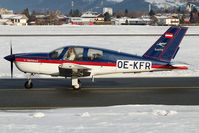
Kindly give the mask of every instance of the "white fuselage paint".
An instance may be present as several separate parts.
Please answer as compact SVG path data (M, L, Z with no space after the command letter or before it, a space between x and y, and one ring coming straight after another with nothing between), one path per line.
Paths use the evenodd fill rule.
M45 63L29 62L22 62L18 61L14 63L16 64L16 65L19 70L23 72L30 73L40 74L53 75L57 76L59 75L59 71L58 66L61 64L49 63Z
M119 73L128 73L141 72L145 72L159 70L161 69L155 69L151 68L152 64L151 62L143 62L136 61L138 62L130 61L123 61L121 67L121 64L118 64L119 62L121 63L121 61L117 61L117 64L118 65L114 66L105 66L87 65L80 65L89 68L90 68L91 76L97 75L101 75ZM24 62L19 61L15 62L15 64L20 71L27 73L44 74L46 75L59 76L59 66L62 64L56 63L48 63L30 62ZM132 62L134 66L131 66ZM129 64L126 64L127 63Z
M52 63L43 63L27 62L22 62L18 61L14 63L16 64L16 65L19 70L26 73L44 74L46 75L59 76L59 65L60 65L62 64ZM81 65L88 68L91 68L90 73L91 71L91 75L99 75L104 74L115 73L116 71L116 67L106 66L101 66L85 65Z

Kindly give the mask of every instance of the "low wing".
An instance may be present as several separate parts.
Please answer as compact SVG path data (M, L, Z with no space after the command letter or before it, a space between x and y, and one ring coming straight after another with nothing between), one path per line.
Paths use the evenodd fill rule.
M81 65L72 63L64 63L60 65L61 68L66 69L75 69L73 70L80 69L86 69L90 70L90 68L85 67Z
M64 63L60 65L59 68L59 72L60 76L69 77L76 76L81 77L90 76L90 74L89 70L91 70L91 69L78 64L70 63Z

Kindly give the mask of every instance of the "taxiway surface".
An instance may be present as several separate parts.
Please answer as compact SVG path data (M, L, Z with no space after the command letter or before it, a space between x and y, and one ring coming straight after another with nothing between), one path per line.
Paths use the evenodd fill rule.
M27 79L0 79L0 109L39 109L73 107L90 107L107 106L116 105L139 104L153 104L176 105L199 105L199 77L184 77L178 78L173 78L101 78L95 79L94 83L91 82L91 79L81 79L83 86L82 90L78 91L72 90L71 85L71 81L63 79L33 79L34 88L28 90L24 89L24 83Z

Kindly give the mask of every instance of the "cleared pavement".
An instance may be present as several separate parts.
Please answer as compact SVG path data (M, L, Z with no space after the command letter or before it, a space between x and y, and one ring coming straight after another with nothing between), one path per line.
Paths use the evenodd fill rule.
M83 86L82 90L78 91L72 90L71 85L71 81L63 79L33 79L34 88L30 90L24 89L24 83L27 79L0 79L0 109L38 109L70 107L88 107L107 106L116 105L139 104L154 104L177 105L199 105L199 77L184 77L180 78L103 78L95 79L94 83L91 82L91 79L81 79Z

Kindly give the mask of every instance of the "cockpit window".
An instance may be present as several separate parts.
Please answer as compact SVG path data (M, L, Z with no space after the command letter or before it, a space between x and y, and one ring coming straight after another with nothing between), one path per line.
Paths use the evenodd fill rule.
M69 47L63 58L63 60L72 60L79 61L83 59L83 53L84 49L82 48L77 48Z
M59 57L63 50L63 48L59 49L57 49L53 51L50 53L50 57L53 59L55 59L59 58Z
M103 55L103 51L102 50L90 49L88 51L87 57L88 55L88 60L93 60L101 58Z

